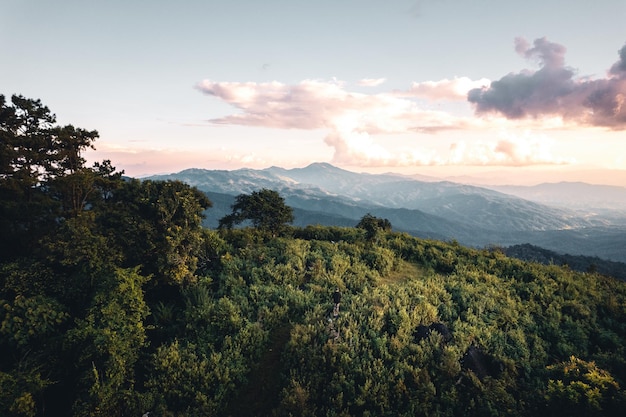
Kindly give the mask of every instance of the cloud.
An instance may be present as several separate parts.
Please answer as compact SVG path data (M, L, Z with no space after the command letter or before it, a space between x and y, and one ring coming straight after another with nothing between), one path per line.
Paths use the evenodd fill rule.
M262 127L282 129L301 129L305 130L326 129L330 131L324 142L334 148L334 161L349 161L356 163L378 161L377 163L399 159L406 160L406 156L392 155L373 140L372 135L389 134L403 134L417 132L434 133L445 130L456 130L473 125L471 120L453 116L445 112L421 109L414 101L391 94L364 94L347 91L340 81L305 80L295 85L288 85L277 82L258 83L217 82L206 80L196 86L201 92L218 98L237 108L241 112L209 120L213 123Z
M618 77L622 77L626 76L626 45L624 45L619 51L620 60L614 64L611 68L609 72L610 74Z
M617 130L626 129L626 44L619 52L619 61L610 68L606 78L598 79L576 78L574 69L565 66L565 47L542 38L535 40L531 46L526 40L519 38L515 41L515 51L527 59L537 61L540 67L537 71L526 70L516 73L511 73L491 83L489 87L475 88L469 91L467 97L469 102L474 103L476 113L480 115L493 112L501 114L510 119L518 119L530 117L558 116L581 125L599 126Z
M522 121L509 121L503 117L475 118L457 117L446 112L423 109L412 99L417 97L432 100L458 100L476 85L485 85L486 80L473 81L465 77L435 82L414 83L409 90L401 92L366 94L348 91L341 81L304 80L294 86L277 82L257 83L203 81L196 86L202 93L219 98L239 110L223 117L211 119L210 123L283 129L326 130L325 143L334 150L332 162L345 165L378 167L387 166L475 165L525 165L567 163L550 154L548 145L539 139L503 137L499 142L468 144L458 142L448 155L416 146L415 133L436 133L444 131L478 131L486 129L519 129ZM385 139L391 141L388 135L405 135L414 142L410 146L386 146ZM560 125L552 117L524 124L542 128Z
M571 158L564 158L553 155L552 150L553 141L543 135L537 135L527 131L522 134L513 134L503 133L499 140L491 142L480 142L469 145L465 142L458 142L451 145L449 163L459 165L498 165L517 166L544 165L557 165L570 164L576 162Z
M360 86L369 87L373 87L378 86L386 82L386 78L381 78L375 79L365 78L367 79L363 79L359 80L357 84Z
M180 171L192 167L202 168L209 167L220 169L235 169L244 166L261 168L280 163L279 161L266 158L257 154L254 150L246 149L240 151L230 148L223 147L208 149L204 151L163 148L130 147L125 145L106 144L100 146L95 150L88 150L85 156L89 164L107 159L115 162L116 170L123 170L125 174L134 177L140 177L157 173L166 174Z
M428 81L419 83L413 82L409 90L395 93L399 96L406 97L413 97L431 100L442 100L455 101L466 100L468 92L473 89L481 88L490 84L489 80L485 78L474 81L467 77L455 77L453 80L445 79L438 81Z

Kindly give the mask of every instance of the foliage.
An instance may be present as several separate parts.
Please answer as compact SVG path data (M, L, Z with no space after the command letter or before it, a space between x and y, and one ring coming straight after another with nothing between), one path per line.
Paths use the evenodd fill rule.
M271 234L275 236L284 230L285 224L293 222L293 209L285 204L284 199L275 191L267 189L261 189L248 195L242 194L236 197L235 202L232 206L232 213L220 219L219 224L220 227L232 228L234 224L239 224L249 220L254 227Z
M68 333L68 341L80 351L79 364L82 371L81 388L77 387L79 394L88 387L87 391L77 399L74 407L78 415L124 415L127 409L132 408L133 404L128 400L136 396L134 392L134 368L139 357L140 351L146 344L144 321L150 311L144 300L143 284L148 280L134 270L121 270L117 269L107 276L102 277L101 286L93 299L93 303L85 319L78 321L77 327Z
M84 163L80 153L87 148L92 147L92 143L98 136L98 132L77 129L70 125L62 127L54 126L57 117L39 100L28 99L14 94L9 105L4 95L0 95L0 233L3 237L0 247L0 259L9 259L23 250L34 250L39 238L49 232L55 221L63 212L63 203L57 200L51 191L51 185L63 177L69 177L81 170ZM71 193L78 194L75 187L67 194L69 199L73 198L82 201L77 195L69 197Z
M618 384L610 373L600 368L593 362L587 362L572 355L568 360L548 367L551 378L548 382L546 397L550 411L554 414L560 414L588 416L596 415L617 414L622 410L626 399Z
M366 238L371 241L376 240L380 232L390 232L392 228L390 221L387 219L378 218L368 213L362 217L356 226L358 228L366 230Z
M157 280L167 283L181 283L193 280L198 264L199 249L202 245L202 211L211 206L211 202L198 190L178 181L148 181L130 180L124 182L116 192L111 196L101 221L103 231L115 247L123 248L124 266L142 265L142 274L154 276Z

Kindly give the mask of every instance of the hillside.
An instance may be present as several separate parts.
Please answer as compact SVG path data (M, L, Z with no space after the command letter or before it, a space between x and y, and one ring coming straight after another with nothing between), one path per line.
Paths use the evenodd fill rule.
M219 200L226 198L223 194L234 196L263 188L276 189L297 212L295 224L302 226L315 224L345 226L354 225L367 212L390 220L395 229L418 237L457 241L465 245L479 248L493 245L508 246L529 243L562 254L593 256L617 262L626 262L626 237L623 214L615 211L588 213L561 207L553 207L488 189L449 182L425 181L394 174L377 175L356 173L340 169L328 164L315 163L303 168L287 169L274 167L263 170L244 169L231 171L191 169L174 174L151 177L157 180L179 180L196 187L210 195L222 194ZM215 206L220 215L208 213L207 225L215 226L219 218L229 210L229 205Z
M389 219L396 230L408 232L416 236L445 240L454 233L462 233L468 236L472 234L472 229L460 223L451 222L439 217L424 213L418 210L398 209L389 209L384 207L367 205L360 205L349 201L332 198L317 197L295 192L285 198L285 203L294 209L294 225L304 227L308 225L339 226L353 227L365 214L370 213L376 216ZM204 226L217 228L220 219L230 212L235 196L221 193L205 192L214 204L205 214Z
M244 169L231 171L222 171L191 169L174 174L149 177L156 180L180 180L206 192L216 192L236 195L263 188L276 189L288 200L293 194L304 199L329 201L336 199L343 203L367 208L378 207L416 210L452 221L487 230L505 231L553 230L593 225L573 212L541 205L487 189L448 182L426 182L391 174L382 175L360 174L340 169L328 164L315 163L306 167L288 170L274 167L263 170Z
M614 262L601 259L597 257L585 256L577 256L566 254L559 254L549 250L528 244L510 246L504 249L507 256L548 265L552 264L565 266L581 272L596 272L601 274L618 278L622 280L626 280L626 264L619 262Z
M396 416L549 415L619 415L626 402L626 362L626 284L611 278L511 259L497 251L473 250L456 244L425 240L398 233L379 233L372 242L361 229L312 226L291 229L288 235L269 239L251 229L204 232L197 259L207 259L190 282L174 285L120 271L111 284L97 283L93 299L70 299L55 291L25 289L15 279L17 270L2 276L3 324L26 319L26 325L1 332L2 371L13 389L4 389L0 400L5 407L17 406L21 393L32 392L52 414L77 415L109 415L117 409L120 415L140 415L148 411L155 415L247 416L392 415ZM44 297L45 307L59 312L59 322L38 328L25 309ZM343 294L339 317L332 317L331 292L338 287ZM112 331L146 339L142 344L127 344L110 336ZM25 351L36 353L27 367L9 360ZM53 375L38 388L23 377ZM116 377L135 368L132 385ZM70 367L67 363L80 346L80 359ZM90 306L85 317L76 304ZM42 289L45 277L32 277ZM98 370L99 380L88 376ZM40 404L35 415L44 415Z

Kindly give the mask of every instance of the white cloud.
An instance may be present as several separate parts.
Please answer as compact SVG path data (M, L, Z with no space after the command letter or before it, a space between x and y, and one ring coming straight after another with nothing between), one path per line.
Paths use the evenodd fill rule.
M456 165L496 165L519 166L568 164L576 162L571 158L565 158L554 155L552 151L554 141L544 135L538 135L526 130L522 135L503 132L499 140L488 142L478 142L470 144L463 142L458 142L451 145L449 163Z
M413 97L431 100L466 101L468 92L473 89L485 87L490 85L490 81L485 78L478 80L472 80L467 77L455 77L453 80L445 79L438 81L427 81L419 83L413 82L409 90L405 91L397 92L397 96L408 97Z
M411 100L389 94L365 94L346 91L342 83L336 81L330 82L315 80L305 80L295 85L286 85L278 82L264 83L245 83L217 82L206 80L199 84L197 88L204 93L219 98L242 111L236 114L210 120L214 123L286 129L328 129L338 138L327 142L335 147L335 151L341 153L348 143L355 147L358 141L349 139L350 135L356 135L362 142L370 135L383 133L432 132L455 129L472 123L467 119L459 118L442 111L424 110ZM343 139L344 143L340 145L338 139Z
M357 82L359 86L369 87L373 87L378 86L386 82L386 78L379 78L375 79L367 78L366 79L362 79Z
M418 134L448 131L483 131L497 126L501 128L511 127L517 129L516 123L502 117L489 119L485 118L461 117L442 111L424 109L411 98L418 97L433 100L460 100L470 89L486 84L487 80L473 81L465 77L450 80L416 83L406 92L367 94L346 91L344 83L337 81L306 80L294 85L288 85L277 82L259 83L215 82L207 79L196 86L204 93L218 98L238 109L240 112L209 120L213 123L271 128L309 130L324 129L329 131L324 141L334 150L333 161L358 166L408 166L449 164L490 165L520 165L566 163L551 155L545 138L525 136L519 137L505 137L496 142L468 145L460 141L454 145L448 158L431 150L418 149L414 146L389 148L376 139L384 135L404 135L415 144Z

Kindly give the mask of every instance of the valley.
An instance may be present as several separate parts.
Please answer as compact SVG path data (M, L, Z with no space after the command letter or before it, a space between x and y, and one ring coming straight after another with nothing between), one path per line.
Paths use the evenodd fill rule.
M395 229L419 237L443 240L455 240L462 244L478 248L493 246L506 246L531 244L562 254L598 257L606 261L626 262L626 210L626 190L622 187L564 183L527 188L521 187L480 187L445 181L423 181L397 174L370 174L350 172L325 163L315 163L303 168L289 169L274 167L261 170L243 169L230 171L218 170L189 169L174 174L149 177L158 180L180 180L205 192L214 203L214 207L206 213L205 225L216 228L218 219L229 212L234 196L263 188L275 189L295 211L294 225L301 226L311 225L354 226L365 213L388 219Z

